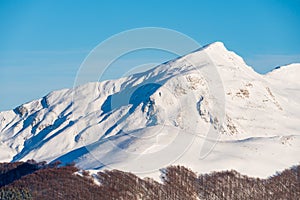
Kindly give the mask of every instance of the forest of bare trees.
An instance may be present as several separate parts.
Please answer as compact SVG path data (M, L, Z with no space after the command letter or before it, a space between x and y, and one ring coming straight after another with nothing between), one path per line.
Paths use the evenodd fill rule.
M88 172L84 171L79 175L77 174L78 170L73 164L66 166L60 166L59 162L48 164L44 162L40 163L31 160L27 162L7 163L0 164L0 200L19 199L53 199L57 200L64 199L82 199L86 200L91 199L157 199L181 199L179 200L203 199L259 199L299 199L300 195L300 166L293 167L266 179L251 178L234 171L215 172L207 174L202 174L198 175L194 172L182 166L171 166L161 170L161 183L149 178L142 179L131 173L116 170L102 171L92 177ZM93 178L99 179L100 186L94 184Z

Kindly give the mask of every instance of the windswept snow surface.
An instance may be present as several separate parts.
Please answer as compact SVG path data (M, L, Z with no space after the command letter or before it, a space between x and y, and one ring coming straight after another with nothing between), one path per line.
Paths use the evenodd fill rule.
M265 75L256 74L237 54L227 50L221 42L215 42L187 55L160 65L148 71L119 79L87 84L71 89L55 91L40 99L21 105L13 110L0 112L0 162L6 162L31 159L49 162L59 160L66 163L75 161L80 168L94 171L113 168L133 172L141 176L150 176L158 180L159 169L172 164L184 165L200 173L218 170L234 169L247 175L262 177L270 176L277 171L299 163L300 147L300 82L297 77L300 73L300 64L293 64L279 68ZM204 156L200 152L207 152Z

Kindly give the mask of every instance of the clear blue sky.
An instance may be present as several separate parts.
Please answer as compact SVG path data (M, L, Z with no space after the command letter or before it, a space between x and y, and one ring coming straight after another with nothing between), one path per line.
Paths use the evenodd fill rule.
M102 1L42 0L38 1L30 0L0 0L0 110L11 109L22 103L42 97L52 90L72 87L76 73L81 63L88 53L92 49L99 43L112 35L129 29L141 27L163 27L173 29L183 33L193 38L201 44L206 44L216 41L222 41L229 48L244 57L245 61L260 73L265 73L278 65L282 65L294 62L300 62L300 0L257 0L245 1L239 0L213 1L176 1L172 0L132 1ZM161 59L167 60L173 56L165 54Z

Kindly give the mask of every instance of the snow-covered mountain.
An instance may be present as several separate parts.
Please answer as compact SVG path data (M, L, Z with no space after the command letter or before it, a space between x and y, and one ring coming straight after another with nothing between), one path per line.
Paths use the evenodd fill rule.
M281 67L265 75L258 74L237 55L227 50L221 42L216 42L184 56L160 65L148 71L120 79L87 84L71 89L55 91L40 99L21 105L13 110L0 112L0 161L14 161L30 159L52 161L59 160L66 163L75 161L79 167L91 170L114 168L133 172L139 175L157 177L159 169L171 164L185 165L195 171L202 172L226 169L235 169L245 174L262 177L272 175L275 171L283 169L299 163L300 147L300 82L297 77L300 73L300 63Z

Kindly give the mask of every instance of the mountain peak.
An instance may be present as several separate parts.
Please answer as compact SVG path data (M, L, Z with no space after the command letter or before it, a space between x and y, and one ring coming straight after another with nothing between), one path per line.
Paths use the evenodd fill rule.
M194 51L196 52L204 50L210 50L217 51L215 50L222 51L228 51L228 50L225 46L223 42L217 41L209 44L207 44L196 50Z
M291 63L291 64L279 66L275 68L267 74L279 73L283 73L285 71L292 71L299 70L300 68L300 63Z
M215 41L217 42L214 42L204 46L204 48L222 48L227 50L223 42L219 41Z
M287 65L277 67L273 70L270 72L266 74L266 77L280 81L286 83L292 83L295 85L299 85L299 80L298 75L300 72L300 63L295 63Z
M248 70L247 73L249 73L253 74L253 69L246 64L242 57L237 54L233 51L227 49L223 43L219 41L218 41L205 45L199 49L192 53L196 53L198 58L200 56L199 55L203 53L207 56L208 56L210 60L216 64L217 66L221 67L226 70L233 70L244 69ZM247 69L251 69L251 72Z

